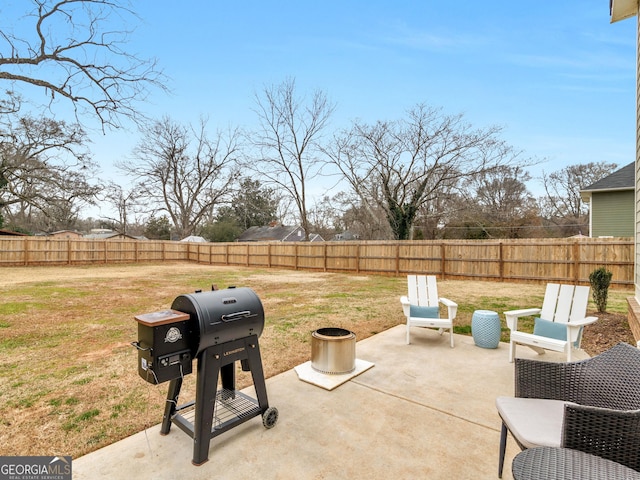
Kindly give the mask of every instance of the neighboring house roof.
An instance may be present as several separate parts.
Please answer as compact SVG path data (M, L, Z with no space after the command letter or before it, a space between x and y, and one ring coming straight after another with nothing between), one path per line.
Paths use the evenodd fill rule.
M80 232L71 230L61 230L59 231L52 232L48 235L50 236L57 237L64 237L62 236L71 237L81 237L83 236Z
M633 190L635 187L635 162L632 162L604 178L581 190L581 192L609 191L612 190Z
M361 235L353 233L347 230L346 230L341 233L338 233L334 235L334 240L338 241L342 240L346 241L351 240L357 240L361 237L359 236Z
M114 238L127 238L136 240L140 238L126 234L115 232L110 232L108 233L96 233L84 235L84 238L95 239L99 239L106 240Z
M298 227L284 226L280 224L275 225L265 226L252 226L244 232L238 237L238 241L293 241L292 235L300 228Z
M632 162L580 191L581 200L590 204L589 213L589 236L594 237L613 236L622 237L633 236L634 226L635 162Z
M4 230L0 229L0 235L13 236L27 236L26 234L8 230Z
M278 241L282 242L293 241L304 241L304 232L302 228L298 226L286 226L279 224L274 225L264 226L255 226L251 227L241 234L237 240L238 242L259 241ZM310 234L310 241L323 241L323 238L317 234Z
M632 162L602 179L583 189L579 192L583 201L590 204L592 193L635 190L635 162Z
M208 241L204 238L204 237L191 235L186 237L179 241L184 242L191 242L204 243Z

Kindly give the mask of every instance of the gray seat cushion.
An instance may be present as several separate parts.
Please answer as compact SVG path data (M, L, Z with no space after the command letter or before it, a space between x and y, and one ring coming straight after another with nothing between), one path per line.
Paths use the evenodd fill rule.
M500 416L515 439L526 448L541 446L560 447L565 405L575 403L556 400L538 399L531 398L497 397L496 406Z

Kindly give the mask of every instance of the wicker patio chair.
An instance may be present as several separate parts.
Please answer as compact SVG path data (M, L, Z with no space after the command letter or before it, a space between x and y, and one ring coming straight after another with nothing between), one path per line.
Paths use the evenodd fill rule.
M576 362L554 363L519 358L515 359L515 397L497 397L496 404L502 423L499 460L499 478L502 476L508 430L522 450L538 446L563 447L578 450L605 458L640 471L640 349L624 343L620 343L593 358Z

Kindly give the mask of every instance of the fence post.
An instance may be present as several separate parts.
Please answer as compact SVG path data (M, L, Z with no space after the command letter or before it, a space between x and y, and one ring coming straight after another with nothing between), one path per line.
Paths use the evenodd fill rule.
M501 282L504 282L504 268L503 247L503 242L499 241L499 277Z
M395 275L398 276L399 276L399 272L400 270L399 266L400 258L400 244L399 242L396 246L395 265Z
M573 244L573 254L574 260L573 264L574 274L574 284L577 285L579 284L580 276L579 278L580 270L579 272L580 262L580 250L578 241L576 240Z
M27 266L29 265L29 257L28 238L25 237L24 240L24 265Z
M71 257L72 253L71 242L71 238L67 239L67 253L68 257L67 262L68 265L71 265Z
M323 258L324 272L328 271L327 270L327 244L328 243L324 242L323 250L324 260Z
M448 277L447 276L447 249L445 244L444 243L444 239L440 245L440 276L441 276L443 280Z

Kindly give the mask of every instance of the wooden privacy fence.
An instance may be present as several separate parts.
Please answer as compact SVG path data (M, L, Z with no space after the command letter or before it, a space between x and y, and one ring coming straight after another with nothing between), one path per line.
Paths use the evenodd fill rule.
M634 260L634 244L631 238L532 239L508 240L386 241L287 243L258 242L236 243L194 243L163 241L72 239L59 239L43 237L0 237L0 266L64 265L186 261L218 265L275 268L400 276L412 273L434 274L447 279L475 279L517 282L546 282L589 283L589 273L602 265L613 272L612 286L628 287L633 285Z

